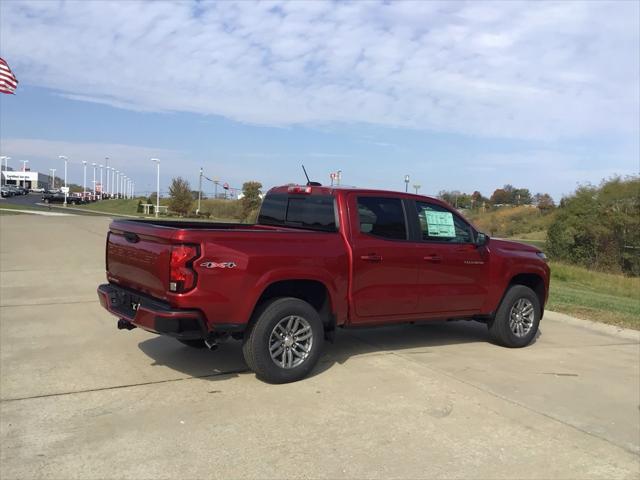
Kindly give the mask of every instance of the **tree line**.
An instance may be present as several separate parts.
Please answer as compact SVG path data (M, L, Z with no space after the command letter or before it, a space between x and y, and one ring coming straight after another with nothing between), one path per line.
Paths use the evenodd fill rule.
M450 191L442 190L437 194L438 198L448 203L455 208L472 210L477 209L484 209L502 206L533 205L544 211L550 210L555 207L555 203L552 197L547 193L537 193L533 196L528 188L517 188L509 184L507 184L500 188L495 189L492 195L488 198L482 195L478 190L470 194L454 190Z

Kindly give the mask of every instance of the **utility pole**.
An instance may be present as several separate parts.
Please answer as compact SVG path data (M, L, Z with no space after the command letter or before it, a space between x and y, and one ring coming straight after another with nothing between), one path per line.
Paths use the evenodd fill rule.
M214 199L217 199L218 197L217 192L219 181L218 179L214 179Z
M199 180L198 201L198 207L196 211L196 215L199 215L201 207L202 186L202 185L203 170L201 166L199 173Z
M160 198L160 159L154 158L150 159L157 164L157 194L156 203L155 216L157 219L159 214Z

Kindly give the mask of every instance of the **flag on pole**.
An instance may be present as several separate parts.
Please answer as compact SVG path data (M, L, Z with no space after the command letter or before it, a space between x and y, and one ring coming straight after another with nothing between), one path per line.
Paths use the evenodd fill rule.
M17 87L18 81L15 76L12 72L7 63L4 59L0 58L0 93L10 94L14 94L15 90Z

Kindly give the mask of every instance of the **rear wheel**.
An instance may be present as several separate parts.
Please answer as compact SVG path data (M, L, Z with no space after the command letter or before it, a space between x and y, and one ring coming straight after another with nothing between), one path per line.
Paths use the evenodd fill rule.
M323 325L318 312L308 303L296 298L279 298L269 302L259 309L249 330L246 334L243 346L243 352L247 365L256 373L257 377L269 383L287 383L302 379L313 369L320 356L324 338Z
M503 346L515 348L526 346L534 339L537 333L541 315L541 308L539 300L535 292L528 287L521 285L514 285L507 291L493 320L488 323L489 332L494 340Z

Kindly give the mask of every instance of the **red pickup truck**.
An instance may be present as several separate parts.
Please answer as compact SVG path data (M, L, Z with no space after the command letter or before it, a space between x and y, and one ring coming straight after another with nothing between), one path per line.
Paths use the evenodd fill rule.
M535 337L548 295L550 274L544 253L529 245L491 238L477 230L456 211L437 199L405 193L360 189L306 185L275 187L266 194L256 225L174 221L116 220L111 223L106 244L106 271L108 283L98 286L100 304L118 318L119 329L141 328L154 333L168 335L191 347L211 347L230 337L242 340L245 362L263 380L274 383L294 382L306 376L318 361L324 340L331 339L337 326L343 328L440 319L461 319L485 322L493 339L506 347L524 347Z

